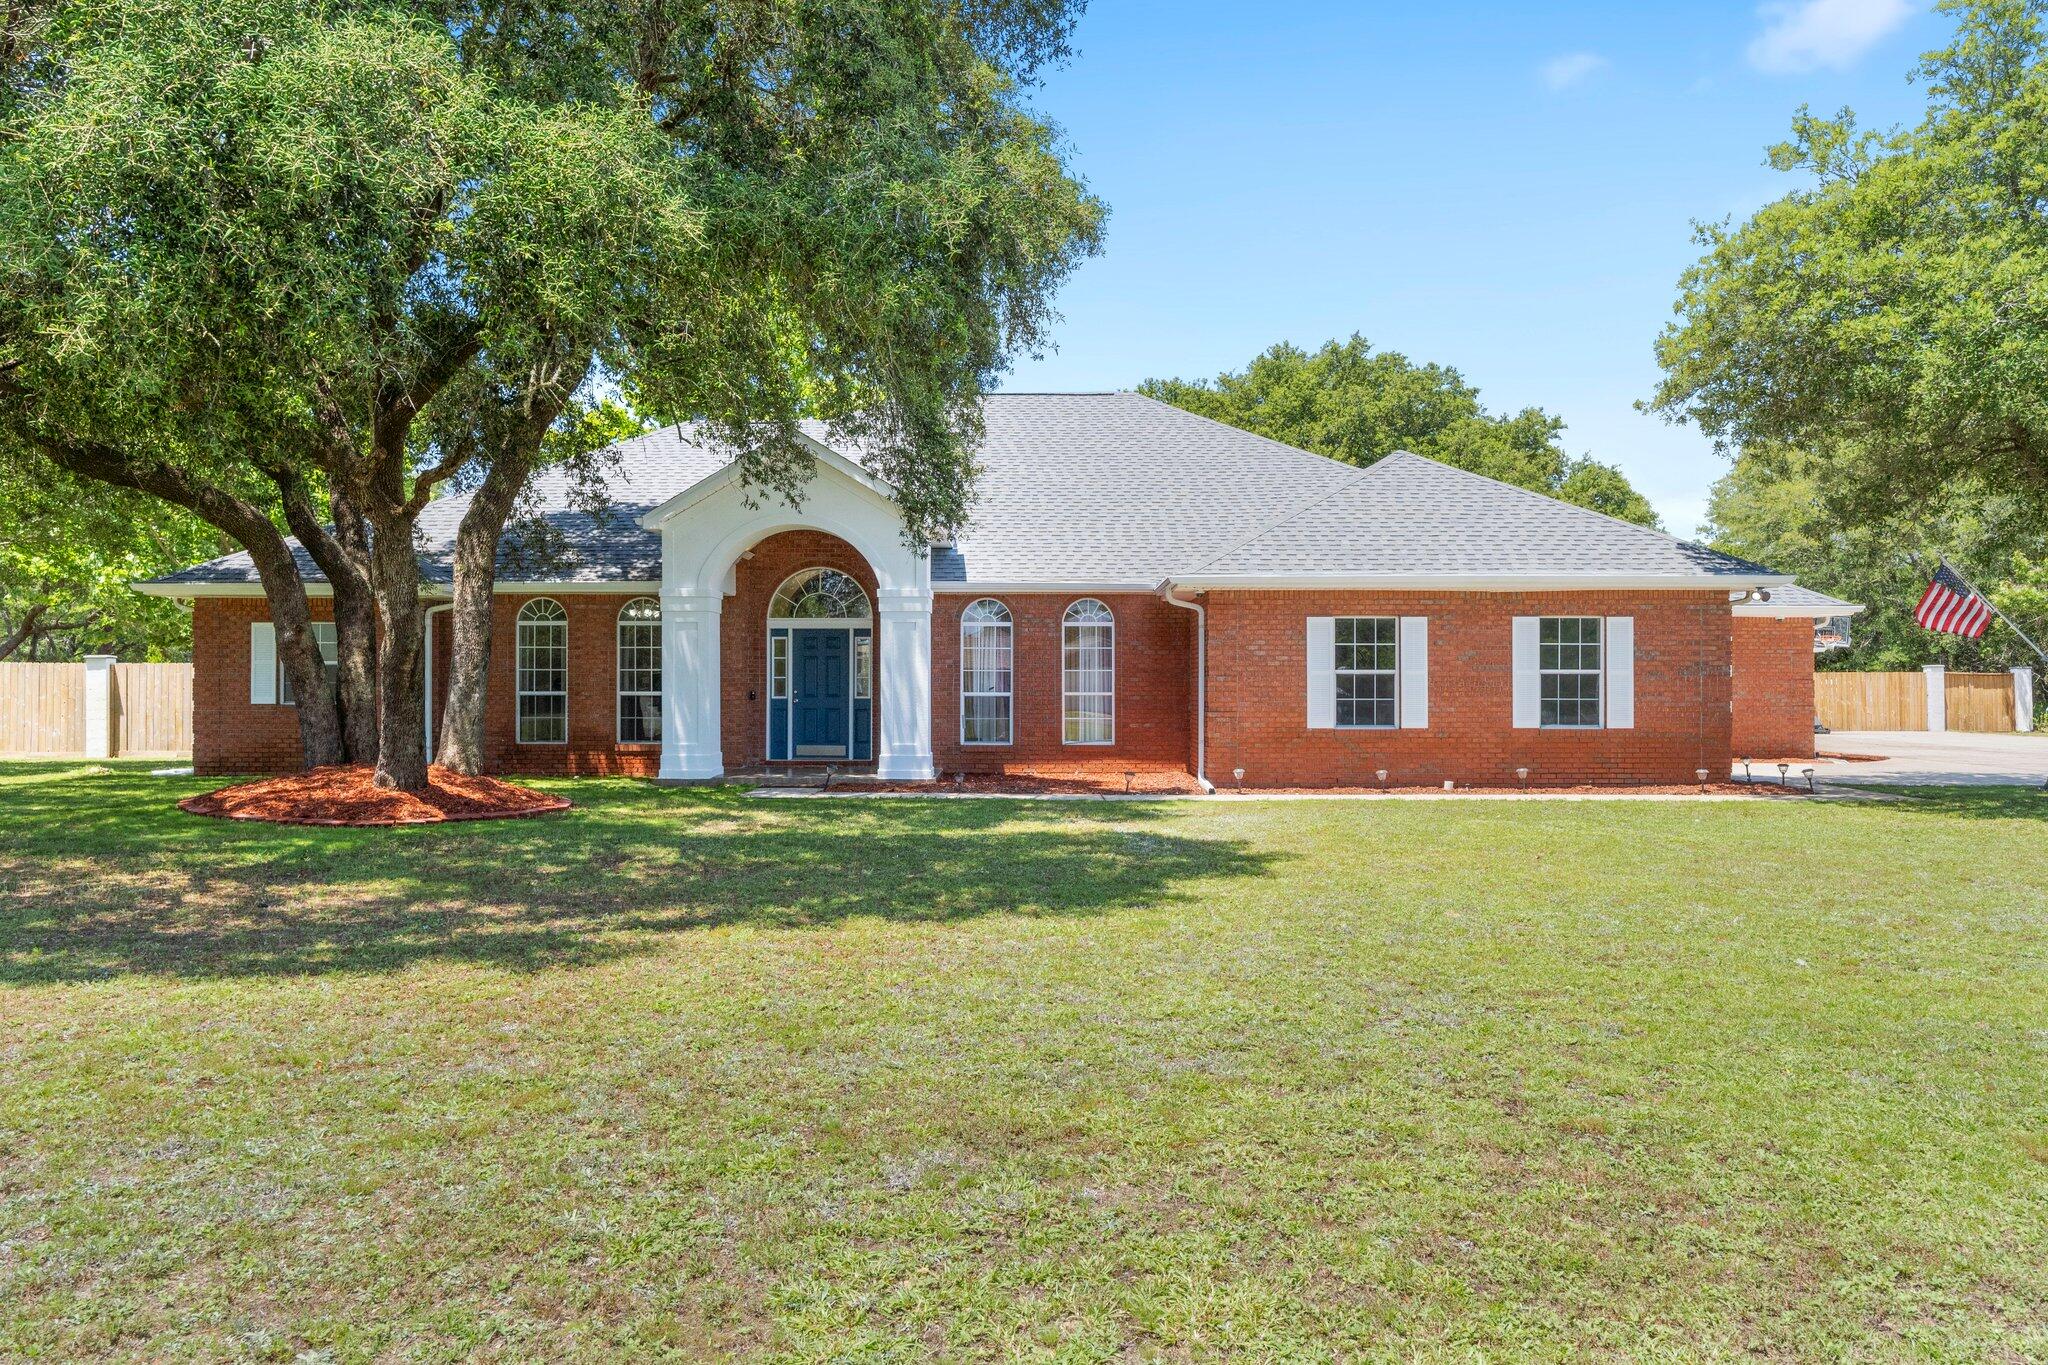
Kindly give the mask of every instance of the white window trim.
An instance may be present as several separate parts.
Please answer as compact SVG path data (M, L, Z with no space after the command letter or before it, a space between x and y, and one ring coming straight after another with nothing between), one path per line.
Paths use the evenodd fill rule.
M515 744L541 746L565 746L569 741L569 717L568 684L570 660L567 612L553 598L535 598L521 605L515 623L514 681L515 685ZM520 657L525 647L525 637L528 627L560 627L562 634L563 671L563 689L559 692L542 692L529 690L521 685L522 670ZM521 702L527 697L559 696L562 700L563 718L562 737L557 740L531 740L524 737ZM525 619L526 612L542 602L547 602L563 613L559 620L542 621Z
M786 632L782 634L773 634L772 624L769 645L769 700L790 700L790 648L791 636ZM778 661L780 665L779 675L777 667Z
M1015 615L1006 604L993 597L983 597L971 602L963 609L960 619L959 666L960 670L958 719L960 742L963 747L986 748L1013 747L1015 740L1016 719L1014 715L1016 663L1016 630ZM968 692L966 633L968 625L967 614L984 600L1003 610L1004 617L1003 625L1009 632L1010 669L1010 688L1004 691ZM1005 739L997 740L969 740L966 735L967 704L970 697L980 698L1003 697L1008 702Z
M655 697L661 729L664 734L668 718L660 705L662 694L660 675L663 667L662 658L661 620L658 599L650 597L637 597L622 605L615 624L615 746L635 748L657 746L663 741L661 732L652 740L623 738L626 698ZM655 634L656 686L652 691L628 691L624 689L625 631L628 627L639 629L653 625ZM626 611L643 602L653 603L657 612L652 621L641 619L628 621Z
M1116 741L1116 631L1114 611L1097 598L1085 597L1073 600L1063 609L1060 640L1061 646L1062 697L1061 734L1063 745L1078 747L1112 747ZM1075 692L1068 687L1068 671L1065 664L1068 629L1103 628L1109 631L1109 689L1107 693ZM1106 696L1109 704L1109 735L1099 740L1074 740L1067 737L1068 703L1072 698ZM1095 602L1109 617L1107 622L1070 620L1072 611L1083 602Z
M1394 663L1389 669L1345 669L1337 666L1337 651L1344 647L1333 635L1330 659L1333 694L1333 716L1341 711L1343 700L1336 692L1336 680L1346 676L1386 676L1392 681L1393 717L1388 723L1346 723L1334 719L1332 728L1347 731L1383 731L1401 728L1402 706L1400 620L1399 616L1340 616L1332 618L1336 625L1346 621L1383 621L1390 624L1393 633Z
M1608 690L1606 674L1608 651L1608 633L1605 618L1597 616L1578 616L1537 617L1536 698L1539 729L1569 731L1590 731L1605 729ZM1598 662L1594 668L1553 669L1542 666L1541 626L1544 622L1565 620L1594 621L1599 623ZM1541 719L1543 679L1547 676L1592 676L1598 680L1596 696L1596 719L1589 723L1546 722Z

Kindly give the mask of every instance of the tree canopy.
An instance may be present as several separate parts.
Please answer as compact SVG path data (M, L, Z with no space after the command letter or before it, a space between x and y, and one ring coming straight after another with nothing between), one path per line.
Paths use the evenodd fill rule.
M1771 459L1786 449L1825 453L1828 478L1818 495L1846 521L1865 526L1979 487L2019 499L2037 515L2048 514L2048 48L2043 42L2044 0L1946 0L1939 8L1957 20L1953 41L1923 58L1917 73L1928 91L1925 114L1913 127L1880 132L1861 129L1850 110L1825 118L1800 109L1788 140L1770 151L1772 165L1809 181L1737 225L1707 225L1697 233L1706 254L1682 278L1675 316L1656 346L1664 374L1653 405L1675 419L1691 419L1728 449Z
M1803 584L1864 605L1851 626L1852 647L1821 656L1821 667L1850 669L1908 669L1939 661L1960 668L2000 668L2031 659L2030 652L1997 620L1978 642L1927 632L1913 620L1912 611L1944 555L2039 641L2048 638L2048 529L2021 497L1975 490L1941 494L1909 515L1872 521L1844 521L1830 508L1825 492L1836 476L1830 459L1807 452L1743 455L1714 487L1702 536L1717 548L1792 574Z
M1375 351L1364 337L1355 333L1345 341L1329 341L1313 352L1282 342L1254 358L1241 372L1227 372L1212 380L1154 379L1140 384L1139 391L1194 413L1362 467L1402 449L1644 525L1658 524L1653 508L1617 468L1569 455L1559 443L1564 421L1533 406L1511 415L1494 415L1481 406L1479 391L1450 366L1412 362L1399 352Z

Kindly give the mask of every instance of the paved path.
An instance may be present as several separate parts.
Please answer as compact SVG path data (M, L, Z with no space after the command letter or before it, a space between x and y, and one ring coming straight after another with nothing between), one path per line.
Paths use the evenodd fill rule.
M1823 756L1813 762L1817 781L1836 784L2035 785L2048 782L2048 733L2000 734L1901 732L1840 732L1816 737ZM1826 758L1828 752L1884 756L1881 762L1854 762ZM1766 766L1757 773L1776 780L1775 766ZM1791 775L1798 780L1797 765Z

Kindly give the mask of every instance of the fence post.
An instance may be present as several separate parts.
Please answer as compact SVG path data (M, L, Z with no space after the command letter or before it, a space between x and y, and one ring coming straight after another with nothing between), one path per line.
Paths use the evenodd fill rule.
M112 692L114 655L87 655L84 661L84 755L88 758L103 759L112 757Z
M1946 710L1945 665L1931 664L1923 666L1926 683L1927 730L1931 732L1943 732L1947 729Z
M2034 728L2034 707L2033 670L2029 665L2011 668L2014 688L2015 727L2018 732L2031 732Z

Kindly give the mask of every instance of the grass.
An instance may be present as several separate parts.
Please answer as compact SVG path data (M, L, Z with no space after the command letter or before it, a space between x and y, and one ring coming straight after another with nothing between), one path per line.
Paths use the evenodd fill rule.
M2024 1360L2048 1352L2048 799L2013 789L1856 804L771 802L607 780L563 784L580 806L557 819L374 832L249 827L177 815L169 802L208 784L120 765L0 768L0 1357L415 1359L651 1356L1164 1358L1710 1356Z

